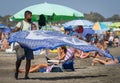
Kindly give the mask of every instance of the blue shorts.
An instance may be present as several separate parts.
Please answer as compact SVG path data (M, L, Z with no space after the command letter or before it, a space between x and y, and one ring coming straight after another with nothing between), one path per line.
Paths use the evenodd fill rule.
M46 72L46 68L41 68L37 71L40 72Z
M26 60L29 60L34 59L34 55L32 50L25 48L24 49L25 55L18 57L17 56L17 60L24 60L26 57Z

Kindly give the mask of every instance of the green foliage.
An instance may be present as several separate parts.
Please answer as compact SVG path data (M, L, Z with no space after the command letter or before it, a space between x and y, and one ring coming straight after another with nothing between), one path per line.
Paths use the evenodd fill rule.
M89 14L85 14L85 19L86 19L90 20L94 22L100 21L104 21L105 19L103 16L98 13L94 13L92 12Z
M105 20L108 20L106 21L112 20L110 21L116 22L120 21L120 15L114 14L116 15L114 15L111 17Z
M12 16L11 15L7 15L3 17L1 15L0 18L0 23L1 23L7 26L12 25L10 26L15 26L17 22L18 21L11 21L8 19Z
M100 14L98 13L89 12L91 13L89 14L84 14L85 18L86 19L90 20L94 22L100 21L99 22L105 21L109 21L116 22L120 21L120 15L118 15L116 14L111 17L107 18L106 18Z

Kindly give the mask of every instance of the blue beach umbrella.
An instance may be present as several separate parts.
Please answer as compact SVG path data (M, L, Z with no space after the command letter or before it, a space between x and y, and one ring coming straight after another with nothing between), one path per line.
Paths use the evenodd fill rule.
M5 25L0 23L0 29L5 28L7 27Z
M23 31L17 32L10 34L9 41L10 43L14 42L18 42L20 43L22 47L31 49L33 50L44 49L48 48L46 49L52 49L52 50L60 46L68 46L73 47L77 49L79 49L85 52L93 51L97 51L104 55L106 57L113 58L113 56L109 54L106 53L95 46L93 45L91 45L84 41L77 38L72 37L55 31L46 31L36 30L34 31Z
M2 33L4 29L5 30L7 27L8 26L4 26L6 25L0 23L0 30Z
M63 24L61 24L65 27L70 27L74 28L76 26L81 26L89 28L89 27L93 26L93 22L92 22L88 20L82 19L79 19L75 20L69 21Z
M3 33L11 33L12 29L8 27L4 28L2 30Z
M103 24L107 26L108 27L113 23L111 22L100 22Z
M88 34L89 34L93 35L95 32L96 31L92 30L92 28L84 28L84 30L82 34L83 37L84 35L84 37Z

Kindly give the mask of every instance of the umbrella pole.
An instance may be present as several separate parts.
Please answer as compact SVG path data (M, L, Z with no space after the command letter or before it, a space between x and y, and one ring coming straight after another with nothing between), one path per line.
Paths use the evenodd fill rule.
M46 48L45 51L45 56L48 56L49 52L48 53L48 48Z
M48 53L48 48L45 49L46 53L45 55L47 62L48 63L49 63L48 60L52 60L48 57L49 51Z

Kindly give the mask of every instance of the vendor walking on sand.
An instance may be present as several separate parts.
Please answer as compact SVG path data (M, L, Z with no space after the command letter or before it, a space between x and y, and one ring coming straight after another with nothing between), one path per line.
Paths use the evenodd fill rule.
M28 74L29 74L29 70L31 65L31 59L34 59L33 52L33 51L27 48L24 48L24 55L22 56L17 56L16 66L15 79L18 79L18 76L19 68L21 64L22 60L26 58L26 62L25 71L26 69L25 75L25 79L29 79ZM30 11L25 11L24 16L25 17L23 21L19 22L18 23L16 26L16 27L12 32L20 31L21 30L22 31L27 30L31 30L31 24L32 24L31 20L32 16L32 12Z

